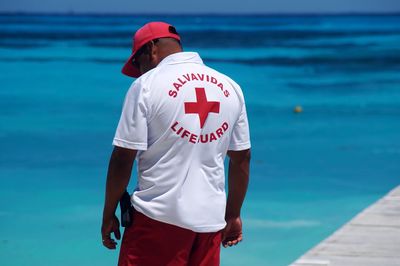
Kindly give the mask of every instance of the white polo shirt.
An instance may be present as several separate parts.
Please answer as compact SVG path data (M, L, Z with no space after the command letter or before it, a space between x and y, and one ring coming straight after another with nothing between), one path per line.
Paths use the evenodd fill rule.
M171 224L197 232L215 232L224 228L226 223L224 219L226 204L224 162L227 150L244 150L250 148L249 130L244 98L240 86L228 77L204 65L198 54L193 52L183 52L170 55L161 61L157 67L144 74L133 83L127 93L118 127L113 141L113 145L125 148L138 150L138 184L132 196L132 203L136 210L155 220Z

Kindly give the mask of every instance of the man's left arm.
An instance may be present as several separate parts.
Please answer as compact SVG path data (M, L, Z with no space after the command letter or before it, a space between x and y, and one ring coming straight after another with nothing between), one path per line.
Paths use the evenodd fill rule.
M111 233L114 233L115 238L119 240L121 236L119 228L119 221L115 214L115 213L119 200L127 187L130 179L133 163L137 153L137 150L128 149L115 146L110 159L108 170L106 185L105 201L103 213L102 225L101 230L103 245L110 249L115 249L117 244L115 240L111 237Z
M235 245L242 241L242 223L240 214L242 205L246 194L249 181L250 155L251 153L249 148L245 150L237 151L228 151L229 160L228 183L228 193L225 217L226 222L226 226L222 232L222 245L225 247Z

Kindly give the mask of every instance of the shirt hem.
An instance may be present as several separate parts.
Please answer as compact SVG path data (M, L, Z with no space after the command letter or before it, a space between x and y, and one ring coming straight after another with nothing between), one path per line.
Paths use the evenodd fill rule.
M210 233L217 232L225 228L226 224L225 222L222 224L213 225L197 226L190 226L179 223L175 223L164 219L160 219L156 217L154 217L145 212L140 208L138 206L134 205L135 210L141 213L149 218L160 222L169 224L186 229L198 233Z

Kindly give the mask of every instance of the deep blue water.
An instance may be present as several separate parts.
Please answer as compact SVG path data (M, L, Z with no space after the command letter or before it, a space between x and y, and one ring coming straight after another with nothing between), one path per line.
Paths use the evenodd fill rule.
M130 52L132 34L139 27L150 20L162 20L175 24L182 37L185 51L198 51L207 64L229 75L241 85L246 97L251 128L253 151L249 193L243 209L244 243L222 252L222 265L287 265L335 230L358 212L379 198L400 182L400 15L362 16L165 16L158 15L122 16L4 15L0 17L0 152L0 258L2 265L115 265L118 253L103 248L100 239L100 227L106 170L115 128L119 118L123 98L132 80L120 74L120 68ZM300 114L293 114L293 107L301 105L304 111Z

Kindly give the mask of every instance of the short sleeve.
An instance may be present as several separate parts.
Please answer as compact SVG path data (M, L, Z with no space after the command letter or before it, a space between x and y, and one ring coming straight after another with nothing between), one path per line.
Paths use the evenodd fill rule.
M241 112L237 121L234 126L231 137L231 140L228 149L229 150L237 151L249 149L251 147L250 140L249 126L248 121L245 103L243 101L242 109L241 107Z
M137 150L147 150L147 108L146 103L144 96L143 88L140 84L135 82L130 88L127 93L125 99L120 119L118 124L113 142L114 146Z

